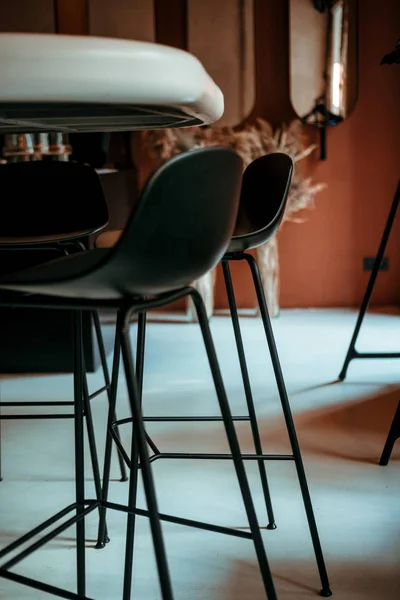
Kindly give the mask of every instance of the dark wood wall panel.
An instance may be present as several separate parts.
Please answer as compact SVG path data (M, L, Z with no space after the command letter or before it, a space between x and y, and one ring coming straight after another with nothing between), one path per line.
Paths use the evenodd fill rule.
M63 34L84 35L88 34L88 0L55 0L57 32Z
M153 0L107 0L88 0L89 6L89 31L91 35L96 35L110 37L152 42L155 41L154 24L154 7Z
M55 23L55 13L53 0L0 0L0 31L5 32L25 32L54 33L56 28Z
M159 43L187 50L188 45L187 40L187 0L155 0L155 19L156 41Z
M289 0L255 0L254 5L255 46L256 96L253 115L267 118L274 126L278 126L287 121L297 117L291 105L290 98L289 62L290 58L289 43Z

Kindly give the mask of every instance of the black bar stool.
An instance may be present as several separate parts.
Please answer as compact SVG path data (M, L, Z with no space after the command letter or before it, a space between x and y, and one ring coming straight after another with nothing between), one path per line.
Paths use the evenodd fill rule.
M0 576L64 598L86 598L85 568L85 516L97 508L111 508L128 513L124 598L129 597L132 572L133 537L136 514L149 516L163 600L172 600L173 596L160 522L164 520L253 540L268 599L275 600L276 595L218 363L202 299L196 291L186 285L215 266L224 254L234 228L240 192L242 165L239 156L227 148L207 148L177 156L162 167L149 179L125 231L115 248L108 250L94 250L77 254L0 278L0 288L11 292L8 298L4 293L0 306L26 306L74 310L74 372L76 501L0 552L0 560L73 511L75 515L3 563L0 569ZM132 312L141 312L161 306L188 295L192 297L196 309L238 480L251 531L237 530L192 520L159 514L140 404L141 399L134 371L129 333L129 323ZM113 307L118 309L116 337L103 484L102 501L85 498L82 395L83 387L82 341L81 337L82 311ZM10 572L11 568L73 523L77 524L77 594ZM132 415L133 426L129 506L107 502L112 441L110 430L114 419L116 386L120 349L122 354ZM136 509L136 494L139 458L148 510Z
M274 153L255 159L244 172L237 220L233 236L226 252L222 259L223 270L248 410L249 416L234 416L233 420L250 422L256 454L241 455L244 460L257 460L268 518L268 530L276 527L265 467L265 460L294 461L298 477L322 585L321 596L328 597L332 595L316 523L296 432L277 351L257 263L254 257L245 251L258 247L268 241L277 231L283 217L291 181L293 166L292 161L288 155L281 153ZM291 455L272 455L263 453L242 338L229 263L231 261L246 261L251 271L277 384L292 451ZM154 453L151 460L163 459L232 459L231 454L203 453L164 453L159 450L154 441L150 439L150 446ZM140 395L142 390L144 359L146 316L144 312L139 314L137 348L137 375ZM220 417L146 417L144 421L158 422L169 421L189 421L205 422L222 420ZM123 232L107 232L97 237L96 244L100 247L115 243ZM113 437L130 468L131 461L115 432ZM113 422L113 427L130 422L130 418ZM100 520L100 536L102 532Z
M74 252L86 250L82 240L104 228L108 222L108 209L100 181L95 171L90 167L71 162L35 162L9 163L0 167L0 179L4 189L13 190L8 202L3 204L6 214L0 220L0 255L3 259L1 270L3 277L6 271L16 271ZM98 312L93 310L90 314L94 326L105 383L104 387L89 394L86 373L83 381L84 411L96 490L99 497L101 493L101 483L90 401L104 391L110 396L110 378ZM15 414L0 414L0 420L31 419L73 418L73 413L57 414L53 413L31 414L13 413ZM74 407L74 402L0 402L0 407L42 406L47 408L53 406ZM118 451L122 481L127 481L125 463Z

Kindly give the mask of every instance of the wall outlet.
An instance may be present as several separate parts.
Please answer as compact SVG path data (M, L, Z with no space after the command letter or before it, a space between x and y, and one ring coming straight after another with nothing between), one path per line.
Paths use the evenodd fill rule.
M373 269L375 262L375 257L364 257L363 260L363 271L369 272ZM389 264L388 257L384 256L379 270L382 271L387 271L389 267Z

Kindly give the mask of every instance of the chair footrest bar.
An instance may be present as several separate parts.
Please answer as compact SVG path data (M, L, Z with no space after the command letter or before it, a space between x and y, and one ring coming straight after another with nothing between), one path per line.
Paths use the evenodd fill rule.
M160 453L151 457L150 460L154 461L161 458L168 459L188 459L211 460L232 460L232 454L212 453ZM242 454L242 460L267 460L290 461L294 460L294 456L287 454L264 454L260 455L256 454Z
M20 537L16 540L8 545L0 551L0 559L17 549L21 545L29 541L31 538L36 536L62 518L77 507L77 503L72 503L74 504L69 505L42 523L36 527L26 534Z
M190 527L223 534L246 539L252 539L252 536L250 532L211 524L204 522L188 519L177 517L163 513L159 513L160 520L163 521ZM116 510L122 512L136 514L137 516L148 517L148 511L143 509L131 508L116 503L106 502L102 504L110 509Z
M96 391L89 395L89 400L91 400L109 389L110 389L110 384L107 384L97 390Z
M24 576L0 569L0 577L32 588L37 589L49 594L70 600L95 600L87 596L84 596L73 593L58 587L47 584Z
M157 416L153 417L149 416L150 417L143 417L143 421L148 422L221 422L223 421L222 417L218 416ZM130 416L129 418L121 419L113 422L113 429L121 425L132 423L132 419ZM250 421L250 416L234 416L231 418L235 421Z
M148 422L222 422L223 418L219 416L171 416L163 416L159 417L143 417L143 421ZM235 421L250 421L250 416L234 416L231 418Z
M129 507L111 502L103 502L92 499L86 499L81 513L75 515L26 548L0 567L0 577L44 592L49 594L70 600L94 600L86 596L78 595L72 592L8 571L10 569L68 528L84 518L94 510L102 506L108 509L144 517L149 517L149 511L142 509ZM159 513L160 520L180 525L245 539L252 539L251 532L233 528L216 525L205 522L173 516L163 513ZM77 509L77 503L68 506L14 542L10 544L0 552L0 558L4 557L39 534L72 511Z
M30 406L34 407L41 406L73 406L75 402L69 401L65 401L43 402L39 401L29 402L30 401L24 402L3 402L3 400L0 404L1 407L18 407L22 406L26 407Z
M45 413L47 414L24 414L0 415L0 420L26 420L49 419L61 419L74 418L74 415L72 413L68 414L64 413L60 414L54 414L56 413L51 414Z
M0 567L3 571L11 568L40 548L48 542L68 528L81 520L97 508L96 503L91 504L80 513L75 515L54 529L42 538L21 552L4 564Z
M361 352L355 351L352 355L352 359L400 359L400 352L378 352L380 353L372 352Z

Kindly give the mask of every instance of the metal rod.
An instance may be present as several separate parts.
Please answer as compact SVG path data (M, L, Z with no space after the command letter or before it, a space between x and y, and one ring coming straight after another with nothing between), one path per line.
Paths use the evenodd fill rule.
M134 546L134 540L136 520L136 515L134 512L129 512L127 519L126 534L125 559L123 589L123 600L131 600L133 566ZM136 507L137 492L138 480L138 463L139 459L138 452L138 447L134 430L133 423L132 424L131 451L131 462L129 488L128 506L134 510Z
M104 343L98 311L92 311L92 319L94 323L95 329L103 372L105 383L105 389L107 392L108 402L110 402L111 392L111 382L108 368L107 359ZM125 482L128 479L125 466L124 461L122 457L118 451L118 458L121 475L121 482ZM120 436L119 431L117 427L116 432L119 439ZM116 375L117 379L118 377L119 371ZM116 418L116 415L113 416Z
M400 352L378 352L380 353L372 352L360 352L354 351L352 354L352 359L356 358L357 359L400 359Z
M21 575L0 569L0 577L29 587L43 591L45 593L49 594L70 600L93 600L95 599L86 596L78 595L74 593L68 591Z
M3 479L2 474L2 422L1 418L2 416L1 409L2 411L1 395L1 381L0 384L0 483Z
M380 460L379 464L382 466L386 466L388 463L395 443L400 437L400 403L399 401L391 426L387 438Z
M118 311L117 320L117 325L115 335L113 361L111 383L109 398L108 397L109 405L107 424L107 430L103 471L102 500L102 506L107 501L108 497L112 455L113 441L113 433L116 437L116 441L121 442L116 432L112 430L112 424L115 417L116 403L118 384L118 378L120 366L120 338L119 331L120 327L119 322L121 317ZM98 538L96 548L99 549L104 548L106 541L106 511L103 507L100 512L100 516L98 534Z
M109 385L105 385L89 395L89 399L91 400L98 396L109 389Z
M252 255L245 253L243 256L250 268L256 292L262 320L270 354L283 412L293 454L305 509L322 586L321 596L327 597L332 595L330 588L329 581L313 509L299 444L288 397L270 319L266 302L262 283L257 263L255 259Z
M129 513L127 520L124 576L123 589L123 600L131 600L133 566L134 546L134 539L136 519L135 513ZM142 406L143 392L144 363L145 349L146 317L146 311L138 313L138 326L136 356L136 376L140 407ZM135 508L136 504L138 477L138 466L139 460L138 447L132 418L131 455L131 467L128 504L130 508ZM158 449L146 433L146 438L158 453Z
M150 417L143 416L143 421L146 422L221 422L223 421L222 417L218 416L156 416ZM121 419L115 422L113 426L117 425L121 425L131 423L132 420L130 416L129 418ZM250 421L250 416L232 416L233 421Z
M168 566L164 542L162 533L154 484L148 453L147 444L144 427L141 416L140 396L135 375L133 364L133 359L129 336L129 324L131 312L128 307L124 312L122 324L120 328L122 354L133 420L134 432L136 437L142 470L142 474L145 493L149 514L149 518L162 596L163 600L173 600L173 595Z
M384 256L386 248L390 235L400 200L400 180L399 180L395 195L391 206L387 220L379 246L374 264L362 302L355 327L349 346L342 369L339 375L339 380L344 380L346 376L349 364L354 358L361 358L362 356L355 352L355 346L364 318L369 306L375 284ZM391 357L386 355L381 357L384 358L399 358L400 356L393 356ZM373 352L374 355L368 357L373 358L381 358Z
M41 406L74 406L74 403L70 401L63 402L59 401L61 402L1 402L2 407L3 406L14 407L24 406L25 407L30 406L34 407Z
M96 505L91 505L78 514L72 517L62 524L22 551L17 555L1 566L2 570L8 570L14 566L47 543L74 524L77 524L89 514L96 509Z
M55 523L56 521L65 516L71 511L76 509L76 503L73 503L63 509L36 527L26 534L20 537L16 540L0 551L0 560L9 553L17 549L21 545L25 544L27 542L33 537L38 535L48 527Z
M168 459L177 459L190 460L194 459L203 460L232 460L232 454L206 453L167 453L163 452L158 455L152 456L150 460L154 461L161 458ZM257 461L261 460L274 461L272 460L281 461L294 461L294 455L260 454L262 455L254 454L242 454L241 456L243 460L253 460Z
M249 412L251 428L254 446L257 455L261 455L263 452L253 397L242 338L234 291L230 269L228 261L222 261L222 265L226 290L228 299L238 356L241 372L247 407ZM276 529L275 520L270 493L266 470L265 463L261 458L258 462L259 473L266 507L268 522L267 529Z
M143 390L144 368L145 347L146 331L146 311L143 311L138 314L138 328L137 335L136 358L136 375L138 387L139 394L142 402Z
M73 419L75 415L71 414L34 414L36 415L28 414L24 414L2 415L0 416L0 420L26 420L49 419Z
M249 524L256 553L268 600L277 600L274 583L268 562L252 497L235 429L232 419L228 400L222 378L204 304L201 296L197 290L191 288L190 295L195 307L215 387L228 441Z
M146 321L146 311L141 311L138 315L138 328L137 337L136 360L136 376L137 378L141 404L142 404L143 390L144 366L145 353ZM149 446L155 454L159 454L161 452L146 431L146 439Z
M82 357L83 379L83 403L86 419L86 425L92 469L96 494L96 498L100 501L102 496L102 491L100 473L94 427L89 394L87 379L86 366L84 353ZM105 528L105 539L108 540L107 528ZM99 516L100 514L100 508L99 510Z
M75 477L76 509L77 516L79 516L85 511L84 504L85 487L84 476L84 435L83 412L83 357L82 334L82 311L76 311L73 316L74 325L73 330L74 335L73 344L74 372L74 387L75 417L74 421L75 449ZM77 547L76 552L77 580L77 591L78 595L85 596L86 583L85 570L85 524L84 519L80 519L76 524Z
M237 529L220 526L204 522L174 516L163 513L159 513L159 520L180 525L227 535L247 539L252 539L252 535L250 532ZM149 512L146 510L137 508L133 509L117 503L107 502L106 504L107 508L127 513L132 512L138 516L145 517L149 517Z

